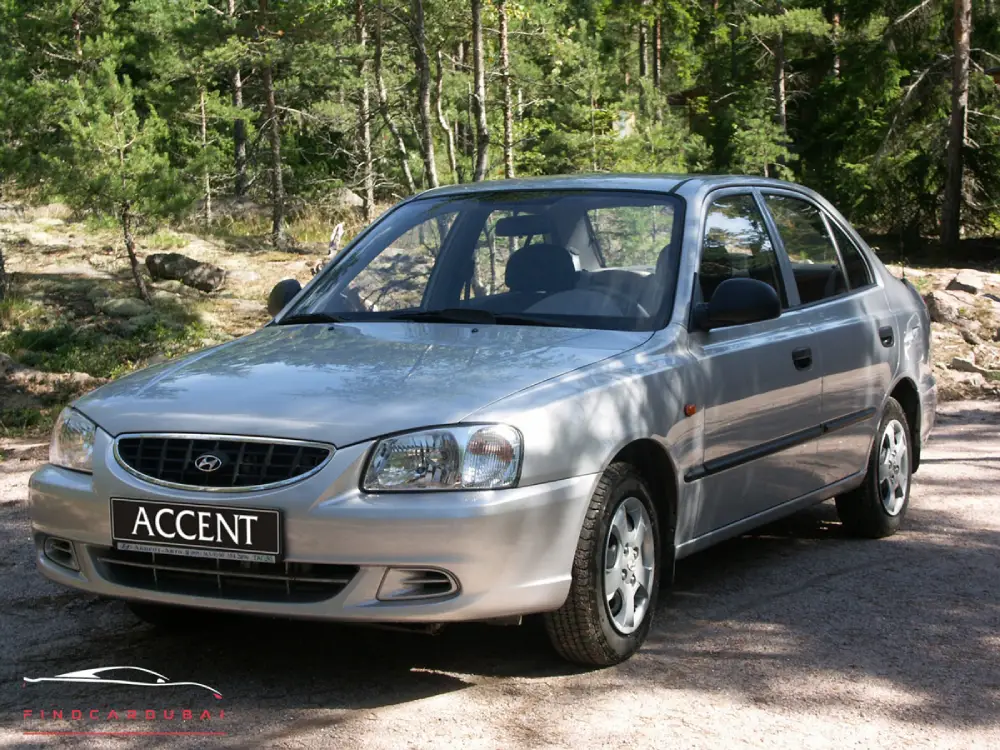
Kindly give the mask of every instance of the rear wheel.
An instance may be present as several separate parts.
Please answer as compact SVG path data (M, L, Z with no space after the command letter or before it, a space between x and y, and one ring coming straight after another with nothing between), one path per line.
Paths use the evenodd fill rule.
M657 517L649 490L637 470L626 462L611 465L599 481L586 515L574 561L571 589L567 600L559 610L545 615L546 630L556 651L569 661L592 666L607 666L626 660L639 649L647 637L655 608L658 583L659 545Z
M904 411L895 399L889 398L881 419L873 446L864 483L856 489L835 499L838 514L846 530L854 535L871 538L880 538L892 535L897 531L908 507L912 470L909 426Z

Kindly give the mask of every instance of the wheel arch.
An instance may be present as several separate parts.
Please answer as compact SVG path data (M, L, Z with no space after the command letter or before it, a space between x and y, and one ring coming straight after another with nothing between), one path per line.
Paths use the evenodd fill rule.
M661 556L661 568L669 570L672 581L673 575L679 492L678 480L679 475L668 451L660 442L650 438L639 438L625 445L615 455L609 463L622 462L629 463L637 469L649 485L660 526L660 540L665 543L663 547L664 553L670 557Z
M907 418L910 434L910 442L913 458L911 472L916 472L920 462L920 456L921 416L922 412L919 392L913 380L907 376L902 376L894 385L888 396L894 398L901 406Z

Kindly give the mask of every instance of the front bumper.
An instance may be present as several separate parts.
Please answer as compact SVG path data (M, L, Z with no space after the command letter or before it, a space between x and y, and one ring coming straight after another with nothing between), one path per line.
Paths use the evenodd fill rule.
M95 474L85 475L46 464L30 480L30 502L38 569L51 580L97 594L158 603L278 616L369 622L439 622L477 620L548 611L560 607L568 594L573 560L584 517L598 474L500 491L367 495L358 490L358 480L370 443L339 449L325 469L301 482L273 490L213 497L210 493L167 489L143 482L124 471L111 455L111 438L99 431L95 451ZM340 592L322 601L264 601L184 593L121 584L98 560L111 548L110 497L224 504L252 508L278 508L283 512L285 561L293 563L357 566L358 571ZM439 598L382 602L376 595L389 569L417 567L447 571L458 582L458 591ZM50 536L72 541L80 570L75 571L51 561L43 552L43 541Z

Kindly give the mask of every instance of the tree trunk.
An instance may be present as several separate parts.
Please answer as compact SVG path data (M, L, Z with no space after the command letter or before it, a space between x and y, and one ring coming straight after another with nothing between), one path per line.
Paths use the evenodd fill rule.
M425 180L428 187L433 188L439 185L436 169L431 113L430 76L430 65L426 45L426 32L424 19L423 0L411 0L413 19L413 34L415 42L414 59L418 77L418 98Z
M3 245L0 243L0 303L4 300L6 296L8 287L8 279L5 267L3 251Z
M367 25L364 0L355 0L355 24L356 40L359 50L359 57L357 68L359 79L359 100L358 104L359 136L358 148L362 172L362 187L363 212L365 223L371 223L374 219L374 182L368 85L367 74L368 69L367 50Z
M775 102L775 121L780 127L783 134L787 132L786 76L785 65L784 38L783 32L779 32L774 43L774 71L773 90Z
M503 141L504 173L505 179L512 179L514 175L513 150L513 109L508 39L508 21L506 0L498 0L500 56L500 69L503 91L504 128Z
M396 145L400 160L400 165L403 172L407 190L411 195L417 191L409 162L408 151L404 140L393 118L389 108L387 93L382 73L383 43L381 31L382 7L380 3L374 26L374 40L375 44L374 59L374 69L377 95L380 113Z
M952 107L950 116L946 174L941 224L941 244L945 250L952 250L957 247L961 233L961 209L964 173L963 154L967 131L967 116L970 60L971 0L954 0L954 47L952 77Z
M203 168L203 176L205 203L205 218L206 224L210 224L212 220L211 185L211 178L209 165L207 159ZM203 154L207 151L208 142L207 137L206 95L204 86L202 86L199 93L200 97L201 142Z
M473 101L476 119L476 150L475 181L480 181L486 178L488 169L489 133L486 112L486 98L484 60L484 50L482 24L482 0L471 0L473 41L474 94Z
M596 128L596 116L597 106L595 94L592 89L590 96L590 119L591 143L592 171L596 172L598 170L597 163Z
M832 13L831 28L832 43L834 48L833 59L831 69L832 76L836 78L840 76L841 60L838 49L840 33L840 14L837 10Z
M83 56L82 41L82 29L78 11L74 11L71 18L74 41L74 46L77 57L82 60Z
M285 244L284 214L284 194L281 153L281 128L276 106L273 82L273 73L270 60L262 65L261 70L265 94L271 160L272 238L272 243L277 249Z
M458 169L456 152L455 135L444 113L442 102L443 94L443 74L442 53L439 49L437 53L436 82L436 113L439 124L445 134L449 163L455 182L459 183L463 181Z
M657 17L654 24L653 66L653 84L656 89L659 89L661 84L662 54L662 22L660 17Z
M647 24L643 19L639 24L638 33L639 57L639 78L645 78L648 74L648 61ZM643 5L647 4L643 1Z
M136 255L136 248L132 228L131 204L129 200L125 200L121 203L119 219L123 232L124 241L129 260L133 278L140 296L147 304L152 304L151 298L141 272L140 264Z
M235 175L234 193L237 198L245 197L248 187L246 144L246 127L244 119L237 117L233 123L234 165ZM236 64L231 73L232 103L235 108L243 108L242 80L240 66ZM236 0L228 0L228 16L233 20L236 16Z

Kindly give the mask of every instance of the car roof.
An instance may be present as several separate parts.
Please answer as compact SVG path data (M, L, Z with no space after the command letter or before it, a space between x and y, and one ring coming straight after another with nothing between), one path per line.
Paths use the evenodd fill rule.
M591 173L571 175L559 175L463 183L430 189L417 194L414 198L456 196L499 191L527 191L569 189L592 190L617 190L683 194L690 196L708 190L731 186L767 186L798 190L811 193L800 185L780 180L749 175L689 174L644 174Z

